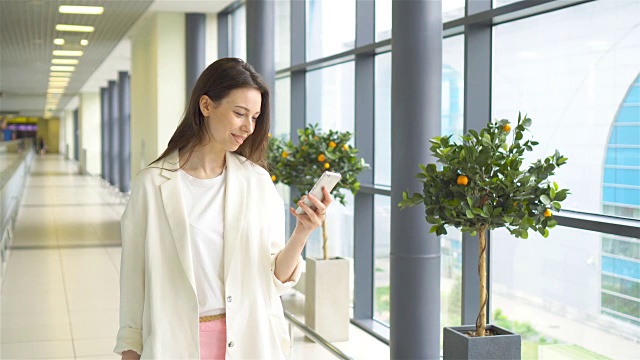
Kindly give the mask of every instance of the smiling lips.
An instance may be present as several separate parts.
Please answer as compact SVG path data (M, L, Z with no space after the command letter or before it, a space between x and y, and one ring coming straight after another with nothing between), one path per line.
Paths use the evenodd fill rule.
M233 137L237 144L242 145L242 144L246 138L238 135L232 134Z

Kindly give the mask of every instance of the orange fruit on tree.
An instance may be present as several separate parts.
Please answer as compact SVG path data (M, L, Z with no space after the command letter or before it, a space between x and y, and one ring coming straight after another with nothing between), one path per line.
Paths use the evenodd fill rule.
M346 143L342 148L346 151L350 150L349 149L349 147Z
M508 124L506 124L503 126L503 130L508 133L509 131L510 133L511 128L512 127Z
M274 175L272 175L271 178L274 183L276 180L276 176Z
M548 218L549 217L553 216L552 215L552 213L550 209L546 209L543 215Z
M330 168L330 164L329 163L325 163L323 167L326 169L329 169Z
M331 141L328 146L331 148L335 148L337 146L335 142Z
M326 159L324 154L320 154L317 159L320 162L324 162L325 160Z
M283 158L287 158L289 155L289 153L285 151L284 152L283 150L282 155Z
M268 133L268 138L271 138L272 136L272 134L270 133Z
M460 185L466 186L468 183L468 178L464 175L459 175L457 179L457 184Z

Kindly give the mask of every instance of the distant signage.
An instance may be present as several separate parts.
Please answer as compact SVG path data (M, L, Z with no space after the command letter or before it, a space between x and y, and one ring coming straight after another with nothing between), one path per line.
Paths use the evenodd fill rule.
M14 117L16 118L9 119L8 122L10 124L37 124L39 119L38 117Z

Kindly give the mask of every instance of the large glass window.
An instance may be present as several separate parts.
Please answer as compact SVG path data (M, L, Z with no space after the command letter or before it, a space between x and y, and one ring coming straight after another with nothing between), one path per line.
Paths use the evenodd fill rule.
M529 160L551 155L557 149L569 159L568 164L559 170L554 179L563 187L569 188L572 193L563 204L563 208L603 214L603 205L640 208L640 181L630 173L640 171L640 106L637 101L627 102L628 95L633 93L640 68L640 11L640 2L633 0L597 1L494 27L492 117L516 120L519 110L533 118L531 134L541 145L535 148ZM619 120L621 113L625 120Z
M391 52L375 56L375 148L374 183L382 185L391 186ZM464 36L457 36L443 40L442 112L441 125L443 134L462 134L463 124ZM389 196L374 195L374 233L375 264L374 281L375 287L374 312L376 319L389 324L390 242L390 221L391 205ZM461 317L461 233L455 229L448 229L448 234L441 237L442 266L441 271L441 325L446 326L460 325ZM426 145L424 151L429 151ZM416 174L419 169L416 164Z
M375 100L374 106L375 116L374 127L375 145L374 149L375 155L375 161L373 165L374 175L374 183L389 186L391 185L391 53L389 52L375 56L375 88L374 92Z
M493 231L491 235L491 282L492 323L517 331L522 337L522 358L562 358L570 353L575 358L601 358L628 359L636 357L639 349L635 340L640 332L640 295L639 260L617 256L602 255L603 248L612 252L632 248L640 243L639 239L615 238L625 244L617 244L610 241L603 245L601 239L611 237L599 233L563 227L553 228L547 240L538 234L531 234L528 240L516 239L505 230Z
M375 0L375 41L379 41L391 38L392 8L392 0Z
M275 2L275 64L276 70L282 69L290 66L290 43L291 45L290 36L290 0L280 0Z
M229 24L230 40L231 38L229 51L231 57L235 57L246 60L246 6L243 5L231 13Z
M306 0L306 57L308 61L335 54L354 48L355 44L355 12L356 0Z
M277 78L275 82L275 92L273 92L275 108L275 116L272 120L270 133L275 137L288 140L290 137L290 129L291 123L290 119L291 97L291 83L289 76L281 78ZM290 187L280 183L276 187L281 197L284 201L285 211L288 213L290 194ZM291 216L285 216L286 221L285 225L288 230L290 227Z
M306 76L306 124L318 124L323 131L331 129L341 131L349 131L353 133L355 125L354 113L355 81L354 72L355 68L353 61L308 72ZM328 250L329 256L353 257L353 243L354 199L350 192L346 192L347 205L343 206L338 203L332 204L332 211L327 214ZM312 234L306 246L307 256L318 257L322 256L321 233L319 229ZM354 138L350 142L354 144Z
M375 41L379 41L391 38L392 20L392 0L375 0ZM465 15L465 0L442 0L442 20L445 22L461 18Z
M374 195L374 285L375 289L374 294L374 318L381 322L388 324L390 323L390 237L391 215L391 198L388 196L378 195Z

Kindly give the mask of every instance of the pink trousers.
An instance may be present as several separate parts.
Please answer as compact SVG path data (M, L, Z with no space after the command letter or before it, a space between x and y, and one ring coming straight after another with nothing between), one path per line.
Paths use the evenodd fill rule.
M220 319L208 322L201 322L199 325L200 347L200 360L224 360L226 351L226 318Z

